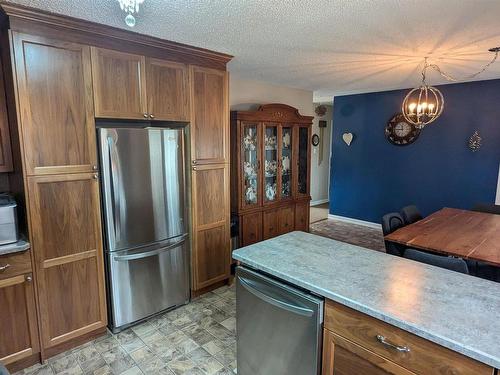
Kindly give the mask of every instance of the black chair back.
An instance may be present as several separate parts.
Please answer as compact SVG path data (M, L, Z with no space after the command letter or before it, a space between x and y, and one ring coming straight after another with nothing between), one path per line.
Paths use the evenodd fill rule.
M401 215L406 226L420 220L423 218L417 207L414 205L404 207L401 211Z
M407 249L404 254L405 258L447 269L465 274L469 274L467 263L461 258L456 258L434 254L432 254L413 249Z
M382 217L382 228L384 236L389 234L402 227L405 225L403 219L399 213L394 212L387 214ZM405 247L401 245L389 241L385 241L386 253L398 256L402 256L405 251Z
M480 203L482 204L477 204L471 209L474 211L480 212L489 213L500 215L500 205L490 204L486 204Z

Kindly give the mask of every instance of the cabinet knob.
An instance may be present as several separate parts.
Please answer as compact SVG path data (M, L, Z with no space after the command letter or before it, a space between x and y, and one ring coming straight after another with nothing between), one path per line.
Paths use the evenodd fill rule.
M25 277L26 282L32 282L32 276L26 276L26 279Z
M152 114L151 114L148 116L152 119L153 119L156 117Z
M197 163L197 160L193 160L192 163L194 165L198 164Z
M5 264L4 266L0 266L0 272L4 272L5 271L12 266L9 264Z
M144 113L143 116L144 118L148 118L148 114L146 113Z
M97 165L93 165L92 168L92 170L97 171L98 167L97 169Z
M93 179L97 180L98 178L98 174L96 173L94 174L93 175Z
M195 170L199 169L195 166L193 166L192 169L193 171L197 171Z

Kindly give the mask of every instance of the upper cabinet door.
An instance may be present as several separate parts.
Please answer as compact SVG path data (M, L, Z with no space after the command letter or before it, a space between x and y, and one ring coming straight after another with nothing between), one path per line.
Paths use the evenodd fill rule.
M116 51L92 47L92 66L95 113L96 117L107 118L141 119L149 118L149 114L147 110L146 95L145 57Z
M89 46L47 39L13 32L13 42L17 75L17 81L21 124L24 146L25 167L27 175L85 172L93 170L96 165L96 154L90 56Z
M228 87L227 72L199 67L191 67L191 98L192 114L191 119L192 159L194 164L224 163L229 162L228 147L229 128L228 125L229 118L228 103Z
M176 121L189 121L189 77L187 65L149 58L146 61L147 89L147 95L148 111L150 118L159 120Z

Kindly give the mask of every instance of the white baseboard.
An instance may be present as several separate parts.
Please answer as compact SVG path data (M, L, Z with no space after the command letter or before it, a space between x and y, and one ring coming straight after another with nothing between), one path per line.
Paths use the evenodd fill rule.
M320 200L310 201L310 206L314 206L322 204L329 202L329 199L322 199Z
M328 216L329 219L333 219L344 222L349 223L360 225L376 229L382 229L381 224L361 220L342 216L330 214Z

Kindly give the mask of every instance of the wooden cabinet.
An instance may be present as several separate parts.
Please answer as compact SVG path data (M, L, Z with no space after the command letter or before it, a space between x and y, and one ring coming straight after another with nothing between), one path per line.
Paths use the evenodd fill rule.
M445 374L468 375L492 375L494 369L486 365L381 321L331 301L326 301L325 306L323 366L323 375L339 375L350 374L381 375L385 374L406 375L416 374L437 375Z
M188 79L189 75L187 66L183 64L175 63L157 59L146 58L147 93L148 113L158 120L189 121L189 90Z
M295 230L299 230L301 231L308 232L309 230L309 221L310 209L310 205L308 200L304 201L306 202L298 202L295 206Z
M192 286L193 290L200 290L220 281L228 279L230 275L230 262L231 258L230 251L229 224L229 170L227 165L205 165L193 167L192 180L193 208L193 232L192 267L193 281Z
M191 76L191 103L192 107L191 120L191 136L192 140L191 149L192 153L191 156L194 164L229 163L229 156L228 143L229 139L228 92L228 77L227 72L199 67L191 66L190 72Z
M248 233L255 232L254 228L250 229L244 227L250 223L243 219L253 212L262 212L262 238L266 239L295 230L307 231L309 226L309 215L310 151L309 140L312 117L300 115L297 109L283 104L261 105L257 111L235 111L231 113L231 164L232 168L231 179L232 192L231 211L240 218L240 243L244 246L249 244Z
M110 118L139 119L149 118L147 109L146 88L145 57L116 51L92 47L92 63L93 85L95 112L95 117Z
M106 311L102 244L100 218L99 184L95 174L74 174L49 176L30 177L28 181L32 243L38 275L39 297L43 345L46 349L83 334L106 326Z
M33 283L33 277L31 273L27 273L0 280L0 362L6 365L25 359L39 352L39 347L37 321ZM0 256L0 263L3 261Z
M263 233L263 228L262 221L269 220L265 217L263 218L262 212L257 212L244 215L241 218L241 225L243 229L241 239L241 245L245 246L261 241L266 234L267 233Z
M107 118L140 119L172 121L189 121L189 75L187 65L183 64L116 51L92 47L92 65L94 92L95 117Z
M0 59L0 172L10 172L13 170L10 137L10 133L7 112L7 106L5 94L5 88L3 74L3 65Z
M43 174L89 172L96 168L96 153L90 58L90 47L81 45L13 32L13 45L16 66L18 94L25 167L27 175L39 175Z

